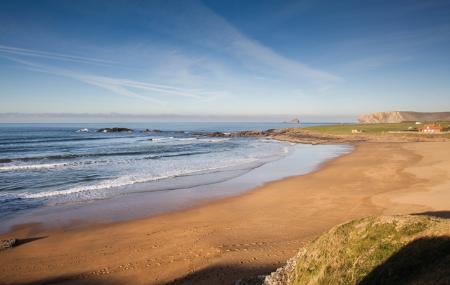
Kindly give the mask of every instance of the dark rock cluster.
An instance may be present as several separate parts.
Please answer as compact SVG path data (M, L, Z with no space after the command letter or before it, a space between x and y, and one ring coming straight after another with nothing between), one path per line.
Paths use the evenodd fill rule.
M133 129L125 128L116 127L112 128L102 128L97 130L97 132L103 132L107 133L114 132L133 132Z
M142 131L142 133L146 133L151 134L156 133L160 133L163 131L156 129L146 129Z

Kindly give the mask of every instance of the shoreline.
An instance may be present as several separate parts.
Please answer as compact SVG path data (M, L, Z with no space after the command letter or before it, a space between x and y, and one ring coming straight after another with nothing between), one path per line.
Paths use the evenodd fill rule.
M316 170L302 176L295 176L273 181L239 195L214 201L189 209L151 217L81 229L41 231L37 228L21 228L1 236L14 235L23 239L38 239L0 253L0 281L4 283L48 281L54 280L72 284L91 282L112 281L141 284L164 284L177 279L176 284L194 283L201 284L227 284L233 280L270 272L280 266L297 251L302 244L335 225L356 218L384 213L399 214L450 209L445 203L441 208L433 206L437 199L423 203L409 194L424 191L433 191L434 195L442 196L442 181L448 184L450 176L441 173L437 182L430 179L422 169L423 151L434 154L427 163L444 169L449 165L440 161L448 148L448 143L364 143L356 145L353 151L326 162ZM416 177L419 168L422 177ZM383 157L387 152L391 155Z

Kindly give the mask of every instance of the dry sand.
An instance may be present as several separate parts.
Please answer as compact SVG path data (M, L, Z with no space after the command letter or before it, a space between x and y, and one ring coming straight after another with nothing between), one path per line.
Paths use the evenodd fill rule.
M81 229L39 230L38 226L22 226L2 237L13 236L22 239L20 246L0 252L0 284L26 284L34 282L57 284L164 284L171 282L178 284L232 284L236 279L267 273L282 265L287 259L295 254L302 243L311 239L337 224L353 219L371 215L450 210L450 143L441 143L366 143L358 145L352 153L328 162L318 171L302 176L293 177L273 182L242 195L217 201L192 209L149 218ZM441 216L450 212L440 212Z

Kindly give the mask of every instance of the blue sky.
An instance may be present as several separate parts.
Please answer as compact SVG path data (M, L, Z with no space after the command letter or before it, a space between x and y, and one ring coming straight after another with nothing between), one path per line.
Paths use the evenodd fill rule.
M90 114L94 116L113 113L165 118L175 115L185 118L223 118L269 120L295 116L337 120L352 118L361 113L394 110L433 111L450 111L450 1L63 1L0 1L0 113L18 113L7 116L8 120L28 114Z

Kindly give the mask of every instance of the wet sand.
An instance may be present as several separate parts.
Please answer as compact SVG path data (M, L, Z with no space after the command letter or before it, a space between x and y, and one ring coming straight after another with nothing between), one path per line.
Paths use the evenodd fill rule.
M40 230L38 225L30 225L17 228L2 237L13 236L20 239L20 246L0 252L0 284L50 283L55 284L165 284L169 282L176 284L231 284L238 279L270 272L274 270L295 254L301 245L337 224L356 218L382 214L396 214L439 211L438 215L446 215L450 209L450 161L449 142L431 143L364 143L356 146L353 152L328 162L316 172L272 182L239 196L220 200L188 210L137 220L77 229Z

